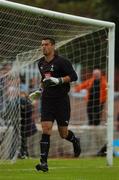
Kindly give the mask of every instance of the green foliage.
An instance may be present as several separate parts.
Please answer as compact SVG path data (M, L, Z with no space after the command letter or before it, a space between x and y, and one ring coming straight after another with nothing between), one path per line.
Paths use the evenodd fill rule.
M89 17L103 19L110 19L111 15L119 17L119 10L118 12L119 6L119 1L113 2L113 0L93 0L12 0L13 2L22 3L28 5L30 5L38 7L52 10L59 11L72 14Z

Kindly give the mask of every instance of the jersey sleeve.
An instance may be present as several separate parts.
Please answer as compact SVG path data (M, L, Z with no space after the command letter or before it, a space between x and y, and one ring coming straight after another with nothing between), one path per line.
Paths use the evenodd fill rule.
M76 81L78 78L78 77L72 65L69 60L64 59L62 60L62 64L61 68L65 75L70 77L71 81L72 83L72 81Z

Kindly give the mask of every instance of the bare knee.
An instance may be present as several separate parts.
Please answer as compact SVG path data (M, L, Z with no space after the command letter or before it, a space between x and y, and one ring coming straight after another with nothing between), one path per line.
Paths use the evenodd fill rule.
M67 138L67 134L60 134L60 136L62 139L66 139Z
M59 128L59 133L61 138L66 139L68 134L68 130L64 128Z
M52 129L52 124L48 122L47 124L47 122L43 122L42 124L42 128L43 134L46 134L51 135Z
M51 133L51 129L47 127L46 127L42 128L42 130L43 134L47 134L50 135Z

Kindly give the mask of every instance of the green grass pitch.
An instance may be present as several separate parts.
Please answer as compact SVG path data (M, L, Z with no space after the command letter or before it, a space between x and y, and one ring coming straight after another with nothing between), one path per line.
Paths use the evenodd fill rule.
M114 158L114 163L112 167L107 166L106 163L106 159L104 158L82 158L78 159L49 159L48 164L49 162L49 172L46 173L42 172L37 172L34 167L38 163L38 159L34 159L18 160L13 164L8 163L0 164L0 180L119 180L119 158Z

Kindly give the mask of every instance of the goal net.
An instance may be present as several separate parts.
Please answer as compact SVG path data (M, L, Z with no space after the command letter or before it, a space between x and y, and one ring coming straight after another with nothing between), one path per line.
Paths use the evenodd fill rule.
M112 165L112 161L113 119L113 88L114 56L114 24L110 22L106 22L80 17L45 10L19 4L10 2L1 1L0 12L0 20L1 24L0 31L1 50L0 57L0 156L1 162L11 159L14 160L18 157L20 158L31 157L39 157L40 151L40 139L42 132L40 122L40 98L36 98L31 102L28 97L30 93L39 89L40 79L40 74L37 66L38 60L42 55L40 47L41 41L43 37L50 37L56 39L56 52L70 60L78 75L78 81L71 84L71 91L69 94L71 101L71 115L69 128L76 133L77 137L80 137L82 153L80 157L95 156L102 146L106 144L107 150L107 155L108 163ZM54 124L51 140L51 145L49 157L73 157L73 152L72 145L59 137L56 124ZM103 75L104 82L95 82L100 85L94 86L94 78L92 82L92 74L95 68L101 71L101 78ZM87 97L89 93L92 97L92 101L90 104ZM92 83L91 87L84 85L89 78L88 84ZM100 93L102 93L105 100L101 101ZM93 96L97 98L95 103ZM89 122L92 115L92 123ZM91 95L92 91L95 95Z

